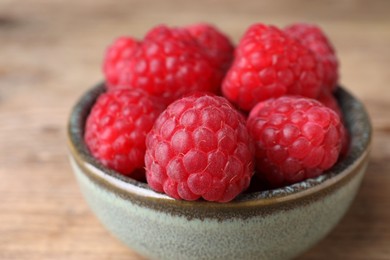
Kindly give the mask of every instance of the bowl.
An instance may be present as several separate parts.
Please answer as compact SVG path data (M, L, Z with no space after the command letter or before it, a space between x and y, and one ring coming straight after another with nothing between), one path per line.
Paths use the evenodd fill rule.
M319 177L307 180L285 187L267 191L243 193L229 203L220 203L200 201L181 201L153 191L146 184L121 175L105 167L92 157L83 140L83 131L86 118L95 100L105 89L104 84L99 84L85 93L74 107L71 113L68 126L68 142L71 165L84 197L92 210L104 226L115 236L141 255L154 259L288 259L301 254L325 236L339 221L345 213L356 195L367 166L372 130L370 121L363 104L341 87L337 88L336 95L345 117L345 122L351 137L349 150L346 156L331 169Z

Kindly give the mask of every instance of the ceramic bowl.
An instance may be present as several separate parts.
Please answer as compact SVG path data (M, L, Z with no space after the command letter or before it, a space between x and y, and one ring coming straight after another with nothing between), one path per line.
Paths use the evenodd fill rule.
M344 89L338 88L336 95L341 105L351 137L350 148L347 156L323 175L279 189L259 192L245 193L228 203L216 203L200 201L191 202L174 200L167 196L153 191L145 184L123 176L103 166L90 155L83 140L83 131L85 119L98 95L104 91L104 87L101 83L84 94L71 112L68 128L68 141L70 153L70 161L82 192L91 209L109 231L131 248L143 256L154 259L287 259L299 255L324 237L340 220L353 200L362 180L367 164L372 131L370 121L363 105Z

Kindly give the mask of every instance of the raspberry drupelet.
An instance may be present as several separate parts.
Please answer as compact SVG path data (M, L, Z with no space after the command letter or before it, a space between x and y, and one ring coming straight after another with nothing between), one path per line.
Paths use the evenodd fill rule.
M242 115L237 112L227 100L223 97L200 93L185 97L174 102L160 115L151 131L147 136L146 143L147 148L145 156L146 174L148 184L153 189L159 192L163 192L176 199L195 200L202 198L208 201L227 202L233 199L248 187L253 173L253 157L254 147L245 125L245 120Z

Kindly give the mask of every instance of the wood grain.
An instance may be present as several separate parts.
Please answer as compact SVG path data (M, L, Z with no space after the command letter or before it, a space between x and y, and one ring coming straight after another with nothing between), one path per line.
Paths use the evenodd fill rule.
M225 30L236 42L249 24L259 21L283 26L295 21L304 21L318 23L326 30L336 46L341 62L341 83L365 103L371 115L374 128L374 139L370 164L360 191L350 210L340 223L328 236L299 259L390 259L390 94L388 87L390 80L390 19L388 13L390 9L390 1L335 1L307 1L303 0L285 1L181 1L177 0L161 1L61 1L37 0L23 1L0 0L0 238L0 259L143 259L111 236L94 217L83 200L68 163L65 141L65 127L70 107L85 90L102 78L100 68L104 48L116 36L126 34L141 37L148 28L159 23L181 25L202 21L212 22Z

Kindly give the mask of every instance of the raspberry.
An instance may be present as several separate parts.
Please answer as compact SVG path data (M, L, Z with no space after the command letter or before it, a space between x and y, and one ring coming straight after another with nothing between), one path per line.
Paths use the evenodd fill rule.
M185 28L196 40L210 61L216 69L214 73L214 85L218 87L219 92L220 90L220 86L223 79L227 71L230 66L233 59L234 47L228 37L214 27L208 24L197 24L189 26Z
M307 97L316 98L319 94L323 80L322 75L322 66L316 62L316 58L314 54L295 39L290 37L274 26L269 26L261 24L254 24L247 31L241 40L236 50L236 56L231 67L223 81L222 90L225 96L231 101L235 103L242 109L248 111L256 104L269 98L273 98L288 94L305 96Z
M127 66L128 62L134 54L139 46L139 42L131 37L120 37L114 41L113 44L108 47L105 56L103 64L103 70L106 80L108 87L114 86L118 84L118 78L123 68Z
M189 26L185 28L197 41L206 53L216 67L220 69L224 74L229 67L233 59L234 47L229 38L221 32L215 27L211 25L202 23Z
M337 86L339 76L338 75L338 60L334 49L331 43L328 39L323 31L318 26L314 25L301 23L297 23L289 26L284 29L285 33L301 41L302 44L307 47L315 53L319 61L319 62L323 64L324 76L324 87L330 91L334 91Z
M327 89L323 89L317 99L319 101L327 107L333 110L339 115L340 119L343 119L343 115L340 107L336 99L331 92L330 93Z
M144 38L144 40L149 40L158 42L162 42L166 40L172 41L173 40L181 42L189 45L196 46L195 48L199 47L197 42L196 41L193 37L186 29L177 27L168 27L165 25L160 25L155 27L148 31Z
M147 150L145 155L146 175L149 186L159 192L164 192L173 198L187 200L196 200L202 198L208 201L227 202L231 200L248 187L253 173L253 157L254 147L246 127L244 118L231 105L225 98L206 94L198 94L185 97L174 102L159 116L146 139Z
M342 136L342 148L340 154L341 156L345 156L347 153L349 149L349 134L344 124L344 117L341 109L335 97L326 89L324 89L320 94L320 96L316 99L319 101L327 107L331 109L336 112L339 116L342 122L343 128L342 126L343 131Z
M308 178L316 177L334 165L338 159L342 145L343 126L338 115L332 110L326 107L316 100L302 97L292 96L284 96L279 98L267 100L256 105L251 112L247 121L247 125L249 132L255 140L256 146L256 162L257 174L268 182L272 186L279 186L286 185L301 181Z
M140 90L115 88L108 91L100 95L93 107L87 119L85 129L85 141L93 156L99 160L104 165L115 170L124 175L133 175L136 169L144 167L145 141L145 137L147 133L152 127L155 120L162 110L158 103L151 99L148 94Z
M159 26L154 28L147 34L137 50L126 65L120 72L117 85L132 88L140 88L152 95L160 97L168 104L181 96L197 91L206 91L215 92L219 86L216 84L214 76L215 69L194 38L185 29L169 28L165 26Z

